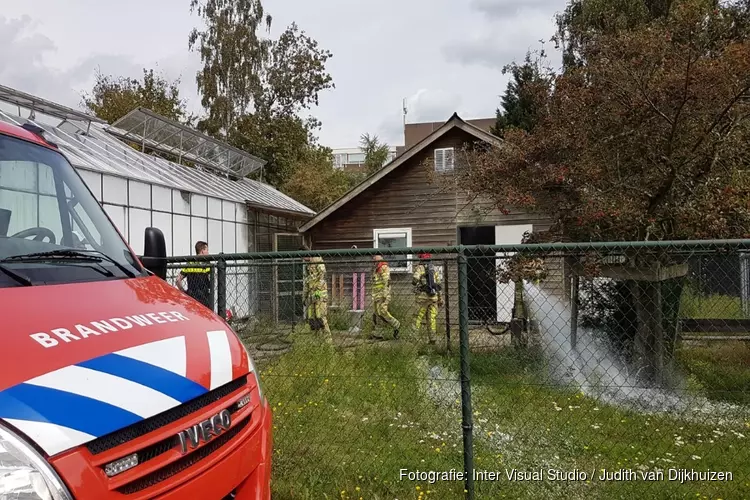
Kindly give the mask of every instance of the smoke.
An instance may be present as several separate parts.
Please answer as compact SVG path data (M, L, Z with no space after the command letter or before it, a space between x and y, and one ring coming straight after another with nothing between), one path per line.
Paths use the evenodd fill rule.
M673 416L705 422L709 415L721 421L748 414L748 409L733 404L713 402L684 390L668 390L651 386L646 383L615 354L604 335L591 329L579 327L577 331L577 340L575 348L571 345L570 308L567 303L555 296L544 292L532 283L525 283L525 295L529 314L537 326L541 339L542 349L549 363L550 375L557 383L574 386L588 396L607 404L630 409L643 413L668 413Z

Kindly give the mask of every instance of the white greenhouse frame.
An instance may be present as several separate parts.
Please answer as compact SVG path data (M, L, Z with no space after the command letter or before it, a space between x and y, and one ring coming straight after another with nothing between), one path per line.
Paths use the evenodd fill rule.
M43 128L47 139L55 143L71 162L137 255L143 254L145 227L157 227L164 232L169 256L186 256L194 254L194 243L199 240L208 241L210 254L239 253L270 250L266 241L276 233L288 233L315 214L312 210L268 185L248 178L233 178L227 173L206 168L185 166L136 150L120 139L124 133L78 111L0 85L0 120L19 125L30 122ZM259 283L263 278L252 272L244 272L228 279L227 300L236 317L246 317L262 309L274 309L263 297L265 289L269 299L273 297L274 284ZM261 165L263 161L248 155L249 160Z

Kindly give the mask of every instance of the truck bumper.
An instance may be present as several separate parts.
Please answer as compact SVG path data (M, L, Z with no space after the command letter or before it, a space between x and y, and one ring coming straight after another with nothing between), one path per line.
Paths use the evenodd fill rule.
M176 500L189 499L222 500L226 498L237 500L270 500L271 496L270 484L271 476L272 442L272 416L268 403L264 401L262 424L250 436L245 438L241 444L225 456L212 467L185 483L156 498L160 500Z

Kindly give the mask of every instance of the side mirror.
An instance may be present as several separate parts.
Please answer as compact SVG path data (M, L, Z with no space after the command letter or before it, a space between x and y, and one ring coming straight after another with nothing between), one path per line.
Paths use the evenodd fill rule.
M0 208L0 236L6 237L8 234L9 226L12 213L10 210Z
M144 253L141 260L145 268L164 280L167 278L166 247L165 238L163 233L160 229L152 227L145 228L144 249Z

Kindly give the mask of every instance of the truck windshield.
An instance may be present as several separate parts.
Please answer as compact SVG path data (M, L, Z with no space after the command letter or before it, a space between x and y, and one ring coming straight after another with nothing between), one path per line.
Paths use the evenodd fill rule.
M146 274L79 176L62 154L42 146L0 134L0 287L24 286L118 279Z

